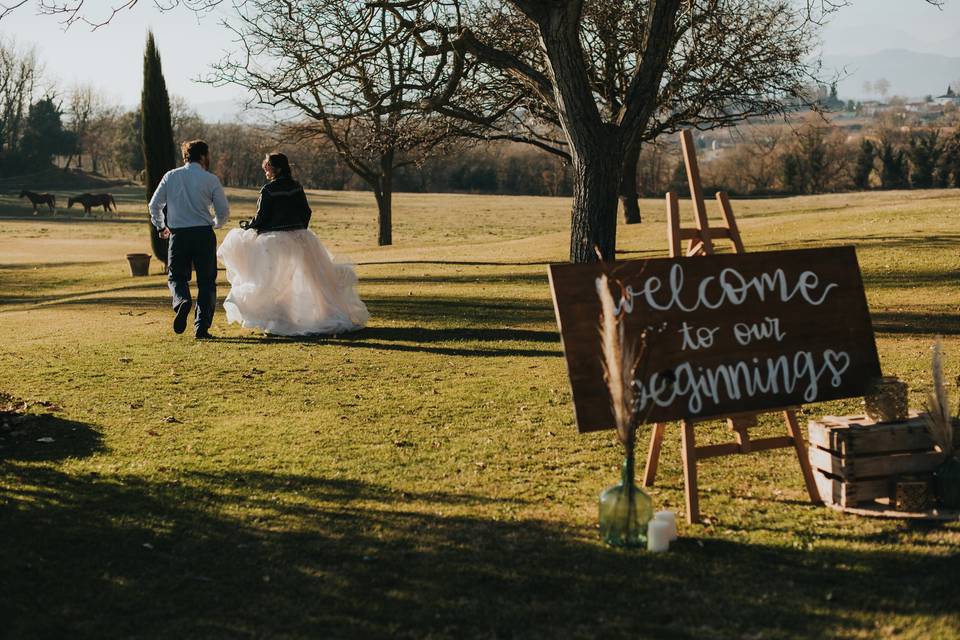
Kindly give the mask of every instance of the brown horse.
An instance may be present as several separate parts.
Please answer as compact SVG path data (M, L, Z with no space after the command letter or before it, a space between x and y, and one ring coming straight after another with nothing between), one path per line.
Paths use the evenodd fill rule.
M116 204L112 194L96 194L85 193L68 198L68 208L72 208L74 203L79 203L84 207L85 214L90 215L92 207L103 206L104 212L116 211Z
M49 193L36 193L31 191L23 190L19 193L19 198L27 197L33 206L33 212L36 216L38 212L37 206L41 204L47 204L51 213L55 212L56 199L54 195Z

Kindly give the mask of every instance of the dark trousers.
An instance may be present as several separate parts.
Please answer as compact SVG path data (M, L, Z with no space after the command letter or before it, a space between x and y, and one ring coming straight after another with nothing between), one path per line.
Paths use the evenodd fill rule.
M216 303L216 284L217 272L216 237L212 227L208 226L171 229L168 258L168 285L172 295L172 301L174 309L184 302L191 302L191 295L189 285L192 270L196 270L197 280L197 303L195 317L195 330L207 330L211 325Z

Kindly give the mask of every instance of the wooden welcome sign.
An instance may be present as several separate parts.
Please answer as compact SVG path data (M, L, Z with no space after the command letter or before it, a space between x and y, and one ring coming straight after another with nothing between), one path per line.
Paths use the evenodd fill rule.
M556 264L549 267L551 289L572 388L578 428L582 433L614 427L609 394L604 383L598 327L600 308L596 287L598 277L607 269L615 301L622 298L617 312L625 315L627 337L645 335L645 353L634 383L641 423L689 420L864 395L880 370L868 308L854 247L714 255L693 259L657 259L586 265Z

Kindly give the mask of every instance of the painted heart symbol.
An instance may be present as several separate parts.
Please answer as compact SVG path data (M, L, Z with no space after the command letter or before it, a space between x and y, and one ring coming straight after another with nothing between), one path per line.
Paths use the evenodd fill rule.
M838 352L828 349L823 352L824 360L826 365L833 374L831 381L832 386L837 387L841 385L841 375L850 367L850 358L848 352Z

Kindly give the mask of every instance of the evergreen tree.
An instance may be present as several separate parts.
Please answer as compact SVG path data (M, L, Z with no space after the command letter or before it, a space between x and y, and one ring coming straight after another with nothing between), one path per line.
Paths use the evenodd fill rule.
M819 193L823 191L825 183L828 178L827 167L827 151L824 128L819 127L811 127L808 131L800 135L800 148L803 155L799 158L801 165L801 175L803 179L802 185L804 193Z
M956 132L953 136L946 141L943 146L943 151L939 158L936 174L936 186L941 187L952 187L956 188L960 187L960 132Z
M141 132L145 174L146 194L148 201L152 196L164 174L177 166L177 155L173 137L170 109L170 102L162 72L161 63L152 32L148 32L143 68L143 86L141 102ZM154 255L163 263L167 262L168 242L160 238L156 230L151 223L150 228L151 245Z
M870 188L870 177L874 169L874 165L876 157L876 149L873 143L867 138L863 138L860 145L853 177L855 186L859 189L865 190Z
M75 147L75 138L72 133L64 129L62 122L62 111L49 96L30 105L23 136L20 142L24 164L28 169L43 169L50 166L54 155L69 155Z
M908 167L906 155L903 149L896 149L890 140L882 140L879 154L881 165L880 177L882 189L901 189L909 186L908 177Z
M677 193L679 197L689 197L690 193L689 184L684 161L680 160L675 166L667 187L667 191L672 191Z
M939 131L920 131L911 136L908 153L912 167L911 177L911 185L916 188L929 188L933 186L934 180L934 173L943 150L939 140Z
M803 174L802 162L794 152L786 152L782 158L782 176L783 188L787 193L796 194L804 193L805 189L806 181Z

